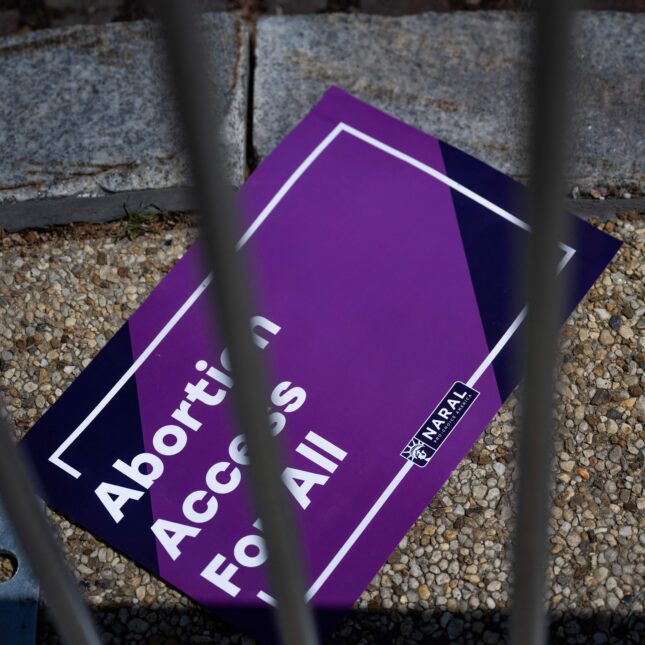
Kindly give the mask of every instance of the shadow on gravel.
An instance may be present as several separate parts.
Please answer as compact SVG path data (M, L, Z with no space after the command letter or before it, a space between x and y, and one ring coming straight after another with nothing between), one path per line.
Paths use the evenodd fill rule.
M401 645L411 643L507 643L509 612L494 610L476 610L465 613L431 610L410 610L405 613L384 610L366 611L355 610L349 611L329 609L318 613L317 618L327 636L323 642L331 644L392 644ZM248 637L207 610L191 603L184 607L122 606L101 606L93 608L95 620L105 643L112 645L134 643L145 643L151 645L171 645L221 643L253 643ZM549 643L645 643L645 615L629 613L627 605L624 612L602 613L580 610L573 612L553 612L550 617ZM238 615L238 623L251 625L268 635L266 642L277 643L269 634L273 631L272 616L268 610L259 609L247 610ZM59 643L47 611L41 609L38 643ZM216 610L234 620L236 611L228 607Z

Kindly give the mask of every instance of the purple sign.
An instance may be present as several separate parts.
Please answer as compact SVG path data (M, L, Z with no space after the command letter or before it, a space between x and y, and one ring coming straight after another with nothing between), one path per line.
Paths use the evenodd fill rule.
M283 478L296 512L304 546L308 584L307 596L320 618L350 608L389 554L471 447L519 380L518 361L527 306L516 284L515 260L531 230L521 215L522 187L481 162L359 101L333 87L257 170L241 191L241 248L253 268L260 305L250 325L271 369L270 427L282 444L286 467ZM265 570L266 554L262 530L248 498L246 445L235 424L229 402L232 382L226 348L215 344L205 292L216 277L205 275L198 245L189 251L23 441L41 477L43 495L51 506L105 540L199 602L222 613L259 638L269 638L272 597ZM560 272L569 282L567 313L575 306L616 252L619 242L572 216L569 237L561 242Z

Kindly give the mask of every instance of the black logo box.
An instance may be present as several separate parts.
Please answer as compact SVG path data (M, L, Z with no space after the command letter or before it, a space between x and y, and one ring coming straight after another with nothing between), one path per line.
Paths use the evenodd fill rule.
M479 395L478 391L457 380L453 385L425 422L403 450L400 455L419 466L425 466L433 455L439 448L454 428L463 417Z

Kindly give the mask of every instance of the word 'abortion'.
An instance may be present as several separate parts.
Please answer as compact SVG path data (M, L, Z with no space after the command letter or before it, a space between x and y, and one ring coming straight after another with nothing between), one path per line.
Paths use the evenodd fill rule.
M162 475L165 469L164 460L182 452L188 443L190 434L199 432L203 425L198 413L200 404L208 408L220 405L234 385L227 349L220 354L220 367L210 366L206 360L197 360L195 370L206 377L185 385L183 398L171 415L173 422L159 428L152 437L153 451L139 453L128 462L118 458L112 467L135 484L125 486L103 481L94 492L116 524L124 518L124 508L128 502L140 500ZM222 497L237 490L242 480L242 469L249 464L245 437L239 433L229 444L227 457L212 465L201 480L200 487L188 494L182 502L182 522L158 517L150 529L173 562L181 555L181 543L187 538L195 538L201 533L202 527L216 516ZM324 486L347 454L344 450L310 429L295 450L312 465L307 469L288 467L282 473L283 483L301 508L306 509L311 502L311 492L315 487ZM305 389L284 380L271 390L269 416L270 430L275 437L286 427L287 415L300 409L308 398ZM225 557L218 553L202 572L201 576L233 597L241 590L231 581L237 567L231 564L225 565ZM254 534L245 536L235 544L234 557L238 564L247 567L261 566L266 560L266 550L262 536ZM282 328L265 317L256 316L251 321L254 343L263 350ZM261 532L260 520L256 520L252 527Z

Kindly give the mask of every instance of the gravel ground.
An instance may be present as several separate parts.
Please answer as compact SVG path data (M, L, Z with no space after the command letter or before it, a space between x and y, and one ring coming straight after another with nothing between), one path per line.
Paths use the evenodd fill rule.
M16 569L14 560L5 554L0 553L0 584L6 582L12 578L15 574Z
M645 399L645 222L634 213L601 225L627 243L564 327L560 392L560 428L556 443L554 506L550 522L551 553L548 602L551 613L553 642L642 643L645 638L644 590L645 552L643 476ZM171 267L195 237L195 229L187 216L161 219L68 227L49 232L6 235L0 242L0 308L3 324L0 330L0 384L3 400L21 436L78 374ZM340 643L403 643L451 639L465 642L502 643L506 632L510 568L511 498L516 472L513 454L519 404L513 395L373 580L331 640ZM253 643L174 590L54 513L49 516L95 615L106 643ZM45 610L41 612L39 642L58 642Z

